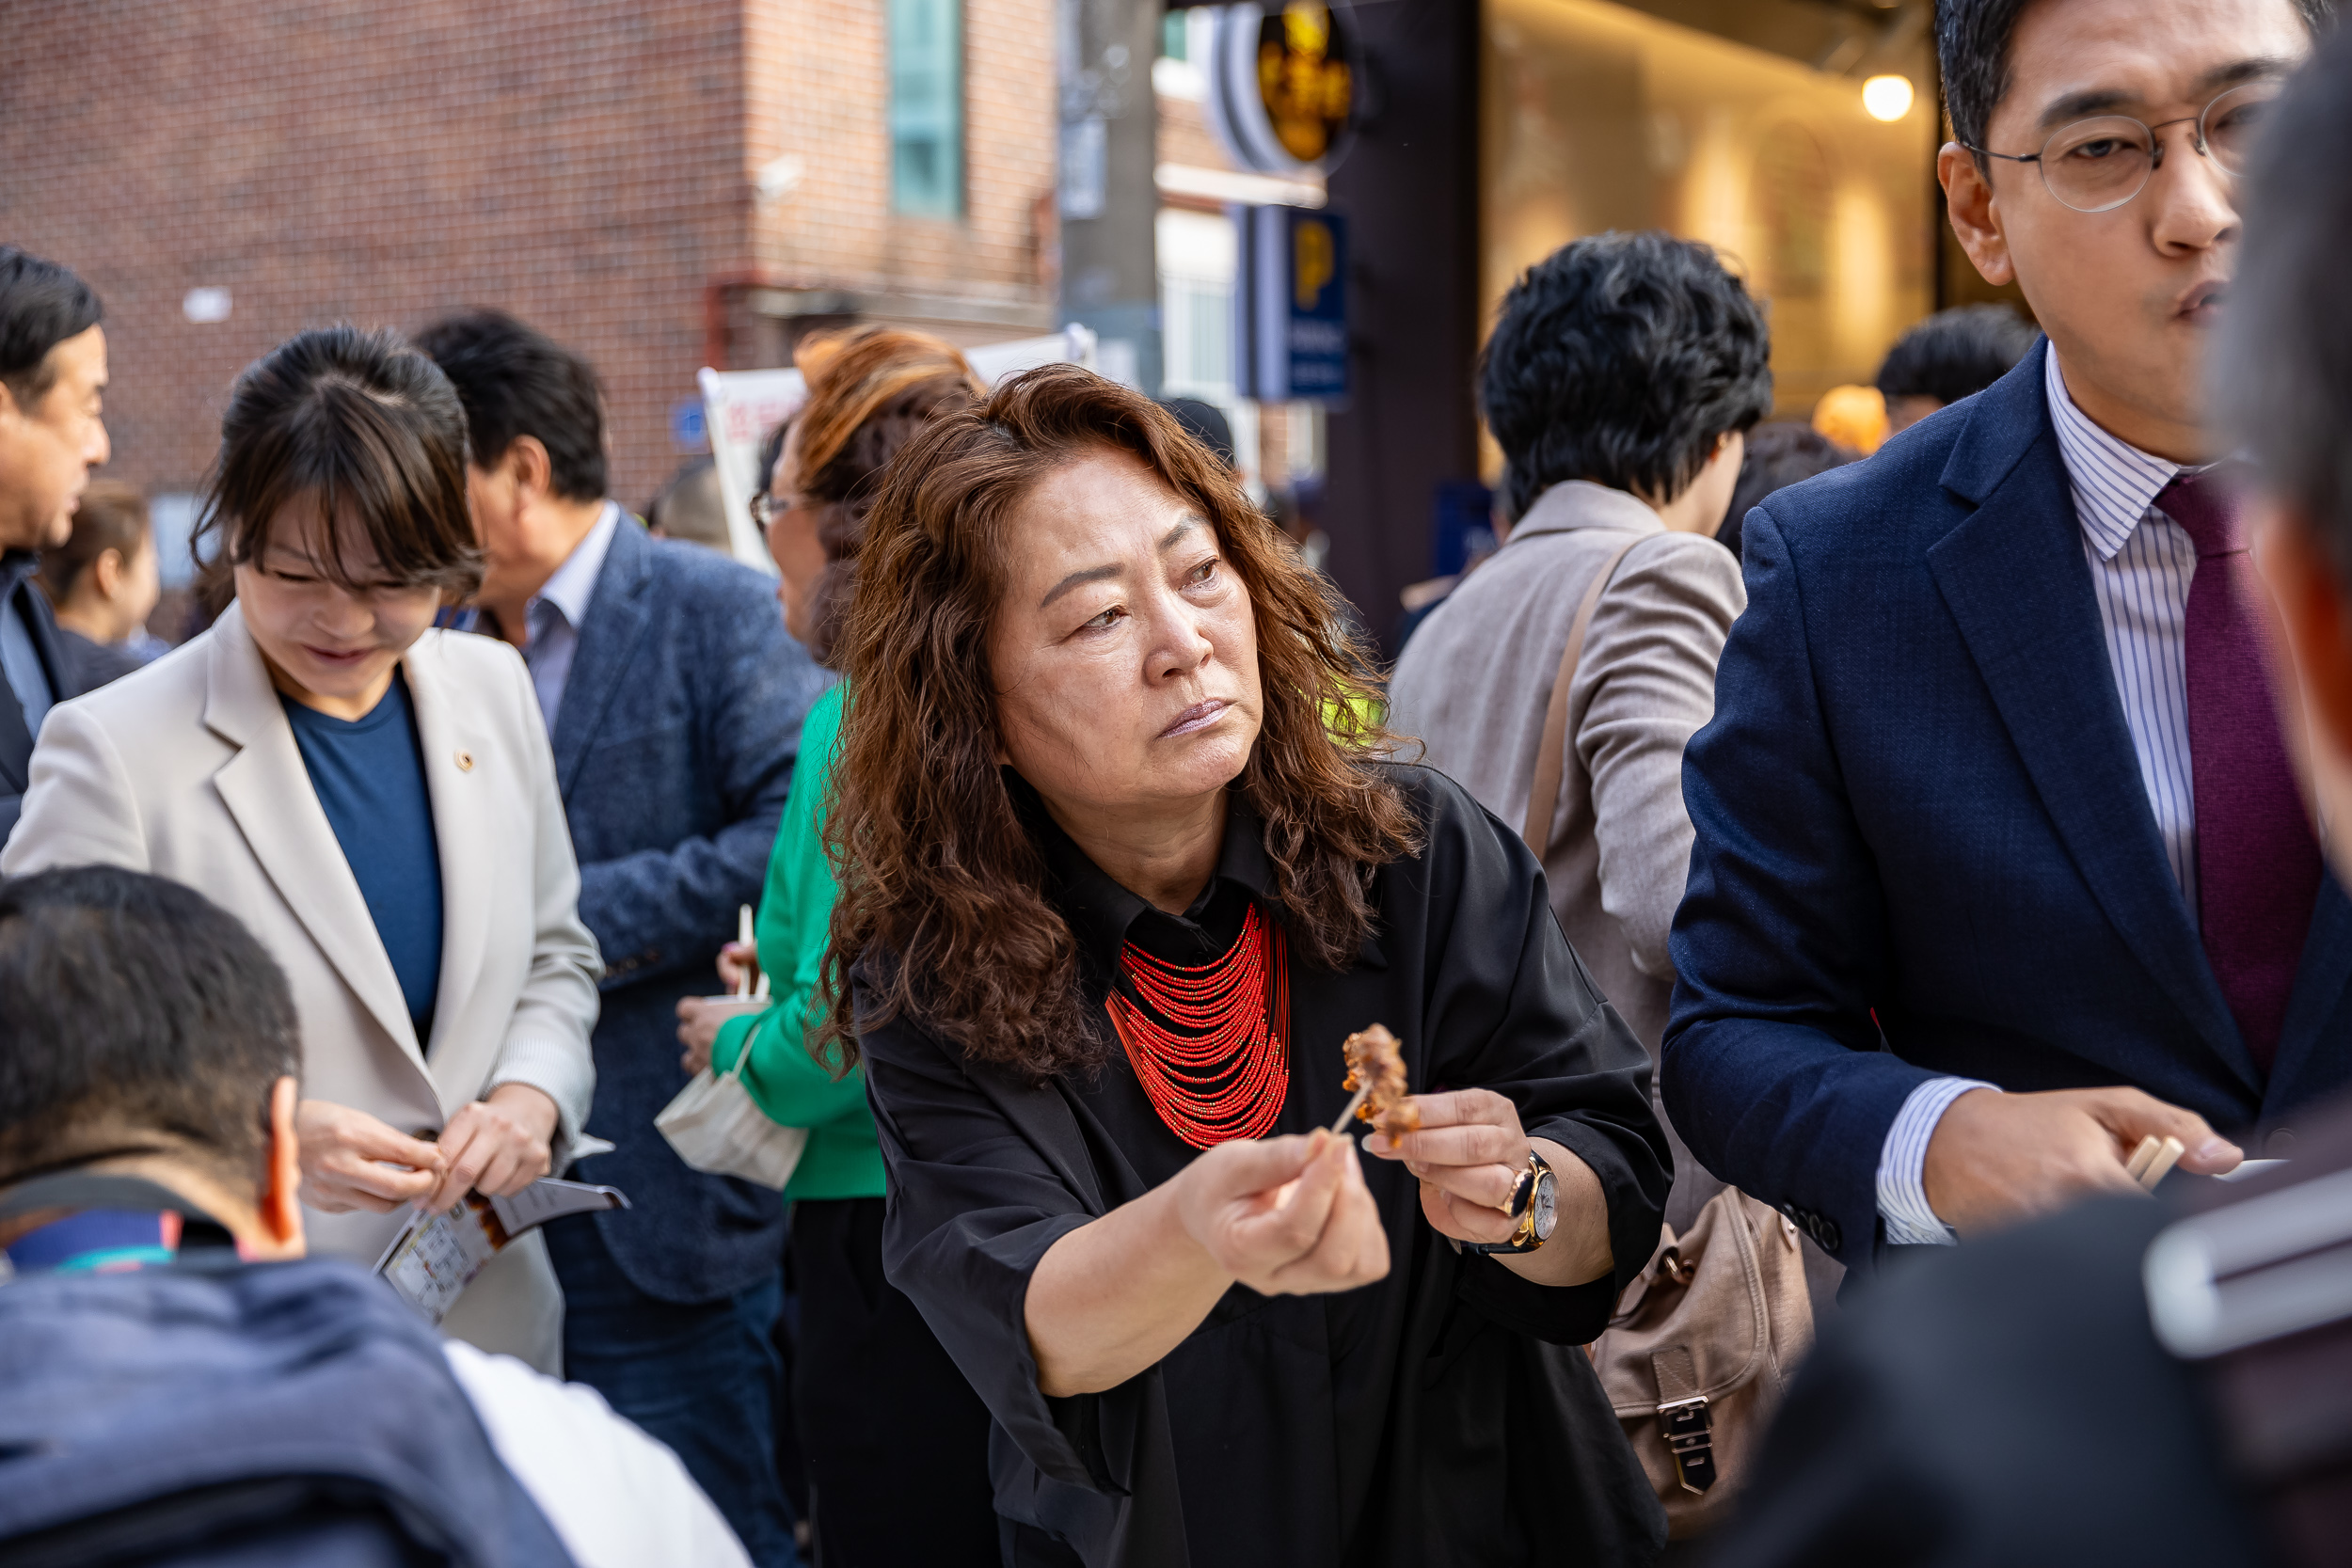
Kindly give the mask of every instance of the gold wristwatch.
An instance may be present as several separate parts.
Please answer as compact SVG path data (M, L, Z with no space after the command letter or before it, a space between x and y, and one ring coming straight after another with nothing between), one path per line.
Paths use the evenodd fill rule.
M1527 1254L1538 1250L1550 1237L1556 1227L1556 1177L1551 1165L1531 1146L1527 1164L1515 1180L1504 1212L1515 1217L1518 1223L1509 1241L1494 1243L1462 1243L1462 1251L1487 1254Z

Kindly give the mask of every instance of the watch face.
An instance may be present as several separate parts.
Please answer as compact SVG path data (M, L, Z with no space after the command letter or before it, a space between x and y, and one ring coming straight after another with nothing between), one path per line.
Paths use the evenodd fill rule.
M1556 1224L1556 1178L1550 1171L1544 1171L1536 1181L1533 1203L1534 1235L1538 1242L1548 1241Z

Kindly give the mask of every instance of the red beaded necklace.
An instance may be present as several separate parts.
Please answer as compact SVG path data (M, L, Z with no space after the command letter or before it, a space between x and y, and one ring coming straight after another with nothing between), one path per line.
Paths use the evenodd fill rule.
M1121 967L1139 996L1168 1023L1165 1025L1114 989L1108 1004L1112 1022L1149 1101L1167 1126L1195 1148L1266 1135L1278 1119L1286 1097L1288 1001L1286 951L1282 934L1251 905L1237 941L1224 955L1200 969L1169 965L1128 942Z

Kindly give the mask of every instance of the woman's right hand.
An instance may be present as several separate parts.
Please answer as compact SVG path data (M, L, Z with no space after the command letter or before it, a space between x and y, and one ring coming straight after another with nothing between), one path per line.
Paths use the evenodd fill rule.
M724 944L718 955L716 966L724 992L729 995L749 991L749 982L755 980L760 969L755 945L731 942Z
M377 1118L352 1108L325 1101L302 1100L297 1107L296 1123L303 1180L300 1196L308 1206L327 1213L358 1210L386 1212L432 1192L443 1174L446 1160L436 1144L403 1134Z
M1391 1264L1386 1231L1363 1178L1354 1141L1319 1129L1310 1134L1217 1146L1197 1158L1178 1179L1177 1207L1185 1229L1223 1272L1263 1294L1312 1294L1351 1290L1385 1277Z

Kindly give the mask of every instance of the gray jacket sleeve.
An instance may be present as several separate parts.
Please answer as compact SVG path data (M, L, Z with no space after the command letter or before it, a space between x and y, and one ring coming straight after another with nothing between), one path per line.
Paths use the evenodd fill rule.
M1715 668L1730 628L1746 602L1739 561L1720 546L1697 535L1671 533L1644 541L1627 556L1596 608L1569 695L1576 753L1591 783L1603 909L1624 929L1636 968L1658 978L1673 975L1666 939L1687 880L1693 834L1681 791L1682 757L1689 738L1713 716Z

